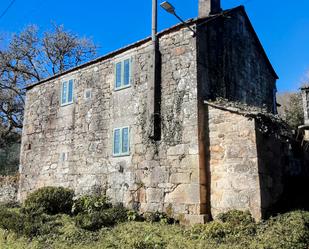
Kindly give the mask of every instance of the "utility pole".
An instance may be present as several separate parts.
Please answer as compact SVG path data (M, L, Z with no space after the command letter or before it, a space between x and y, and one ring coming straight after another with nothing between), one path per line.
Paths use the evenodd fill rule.
M161 119L160 115L161 109L161 68L159 48L159 43L157 35L157 0L152 0L152 54L151 56L152 60L151 75L150 80L148 84L148 117L149 127L151 130L149 137L156 141L160 140L161 134Z

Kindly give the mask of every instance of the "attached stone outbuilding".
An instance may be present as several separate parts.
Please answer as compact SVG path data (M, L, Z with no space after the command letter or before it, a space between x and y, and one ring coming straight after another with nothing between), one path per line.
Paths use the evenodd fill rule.
M209 144L209 168L210 196L211 212L213 216L231 209L246 210L250 210L253 216L258 220L269 214L274 205L279 202L284 191L285 177L289 174L290 168L290 163L294 158L291 150L293 135L289 129L278 117L249 106L243 106L237 102L236 107L227 102L220 103L206 102L205 109L208 114L208 136L207 140Z

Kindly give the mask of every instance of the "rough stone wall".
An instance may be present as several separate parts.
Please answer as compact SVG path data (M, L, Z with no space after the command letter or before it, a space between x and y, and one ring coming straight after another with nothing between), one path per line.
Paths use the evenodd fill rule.
M309 155L306 143L292 137L281 136L277 133L269 132L269 128L265 133L265 125L262 123L263 128L261 129L261 124L259 120L257 120L256 125L257 148L258 154L258 161L260 178L261 200L261 206L263 217L282 212L298 209L309 210L309 197L304 189L308 189L309 184L308 155Z
M208 105L209 131L209 140L210 170L211 212L214 218L220 213L233 209L244 210L250 210L254 218L261 219L261 200L257 151L256 144L255 123L254 119L250 119L241 115L209 106Z
M303 190L308 186L308 152L305 151L300 142L293 139L292 134L285 130L279 121L262 114L258 115L248 112L241 112L235 108L230 109L225 107L212 106L211 104L205 107L208 114L209 126L209 138L210 197L211 212L214 218L220 213L232 209L245 210L249 210L255 219L267 218L268 216L279 212L302 208L308 208L308 196L303 194Z
M254 151L255 137L251 131L255 124L241 116L204 111L204 99L220 97L261 107L265 104L270 111L273 107L273 91L275 87L275 77L272 73L254 38L244 15L241 11L235 11L227 18L218 18L214 21L197 27L197 37L193 38L190 31L180 27L159 35L162 66L161 71L161 99L162 139L158 143L149 139L151 129L149 120L148 91L151 69L151 42L143 42L139 45L77 70L73 70L62 76L31 88L27 93L21 153L21 174L19 199L23 200L29 192L43 186L53 185L73 188L77 194L96 192L106 192L113 202L120 202L143 211L163 211L180 216L184 220L189 219L193 222L203 222L205 217L201 214L217 213L232 208L251 209L257 218L260 214L257 206L259 190L257 176L257 155ZM114 63L125 58L132 58L132 80L130 88L114 91ZM113 128L130 126L130 156L113 157L112 152ZM75 79L74 88L74 104L60 107L60 92L61 82L71 78ZM85 90L91 90L91 99L85 99ZM244 180L250 180L250 187L246 186ZM241 145L239 149L234 146L235 141ZM224 128L228 131L226 140L224 136ZM238 125L248 131L247 135ZM237 181L230 176L237 176ZM245 164L246 158L250 165ZM229 126L235 127L230 131Z
M260 45L254 35L254 31L245 15L245 11L238 11L227 14L223 17L218 18L205 24L198 24L197 49L198 47L198 83L201 95L206 99L215 99L218 97L225 98L232 101L237 101L254 106L261 107L266 107L269 112L274 112L274 94L276 77L263 53Z
M263 53L261 46L254 35L254 31L244 11L236 11L210 21L197 23L197 81L198 103L199 143L201 176L200 181L205 188L205 195L200 198L205 203L206 213L216 216L220 212L231 208L250 209L256 218L261 218L260 208L254 206L259 200L258 168L256 154L255 141L248 140L252 143L248 148L242 148L241 155L226 155L223 149L217 152L211 151L212 142L217 143L222 139L225 143L225 149L236 150L234 143L241 144L248 139L237 135L237 130L230 134L231 138L227 142L224 138L208 139L215 132L211 129L215 128L217 133L221 130L221 136L229 126L227 121L221 120L222 125L212 123L207 108L205 109L204 101L209 99L224 98L235 102L239 102L266 109L270 112L274 112L274 95L276 77ZM244 183L235 187L230 184L224 192L224 197L219 190L219 196L213 195L218 189L212 179L218 177L218 181L227 182L232 180L228 166L231 162L231 167L243 165L249 157L249 169L238 169L243 170L234 174L239 173L240 180L248 179L255 183L248 189ZM240 120L244 118L235 114L235 119L231 118L231 124L239 122L243 125L250 125ZM219 166L222 162L225 173L216 174L216 169L223 170ZM212 160L214 153L218 154L214 157L223 157L222 160ZM255 158L251 157L255 152ZM250 135L254 134L254 129Z
M27 92L21 158L21 176L19 197L22 201L28 193L42 186L59 185L75 189L77 194L104 191L115 202L120 202L137 208L141 211L167 211L175 215L181 214L183 218L200 219L201 207L200 194L198 145L196 71L196 57L195 40L187 29L183 29L165 34L160 37L160 48L162 63L162 110L162 140L158 142L151 141L148 137L150 131L147 119L147 83L150 78L150 62L151 46L149 42L105 60L37 86ZM133 62L131 87L118 91L114 91L114 63L119 60L130 56ZM113 128L130 126L130 156L112 157L112 140ZM60 88L62 80L74 78L74 103L60 108ZM86 88L92 90L92 98L87 100L84 97ZM61 161L62 153L66 153L65 160Z
M13 203L17 201L18 184L18 180L16 177L10 176L0 176L0 204L3 203Z
M284 181L285 179L287 166L289 165L289 159L294 159L289 157L289 153L291 157L290 144L285 141L277 136L273 135L268 135L261 132L259 128L259 123L256 123L256 140L258 156L258 162L260 181L261 203L261 209L263 217L268 214L273 205L275 205L280 199L284 189ZM295 171L295 165L290 169Z

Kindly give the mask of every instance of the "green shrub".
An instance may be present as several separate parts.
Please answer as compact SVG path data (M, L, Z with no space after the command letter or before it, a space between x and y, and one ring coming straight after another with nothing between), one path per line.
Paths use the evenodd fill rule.
M209 223L201 225L196 225L192 228L191 233L191 237L198 240L208 240L210 239L216 241L217 243L221 243L225 240L227 236L231 234L231 228L229 224L226 224L219 221L214 221Z
M132 248L137 249L165 249L167 243L161 240L156 241L149 237L144 238L146 239L141 238L132 243Z
M39 212L23 213L17 212L16 210L12 210L4 208L0 208L0 228L11 231L19 235L23 235L30 238L40 235L44 235L52 233L57 228L59 224L55 220L53 217L44 214Z
M75 244L88 244L92 242L97 240L98 234L98 233L86 230L76 226L75 223L75 217L70 216L66 215L61 215L58 220L62 224L59 228L58 233L56 239L59 243L64 244L70 245ZM52 248L59 248L56 246ZM67 248L63 246L62 248Z
M39 189L34 192L29 194L24 204L24 212L35 212L40 211L49 214L54 215L60 213L70 214L72 209L74 192L73 190L68 189L61 187L44 187Z
M105 212L108 216L112 217L112 218L115 222L116 223L126 222L128 219L128 210L125 208L120 204L112 208L106 210Z
M83 213L87 213L89 214L94 212L98 212L111 207L112 206L109 202L109 200L106 196L102 195L85 195L75 200L72 209L72 213L76 215L76 214Z
M228 223L234 225L246 225L254 223L254 219L252 217L249 211L245 211L245 212L237 210L232 210L225 213L222 213L217 216L217 219L225 223Z
M171 224L175 223L174 219L168 216L167 214L160 212L156 211L158 212L147 212L143 214L144 219L148 222L159 222L165 224Z
M284 249L305 249L309 247L309 212L297 211L292 212L288 213L271 218L263 223L261 223L259 227L257 239L252 243L254 248Z
M144 221L143 215L142 217L137 211L133 210L128 210L127 213L127 220L130 221Z
M20 218L22 222L22 230L18 232L23 235L30 238L37 236L52 234L56 225L54 224L55 220L51 217L41 213L29 213L25 214L20 214Z
M77 227L91 231L95 231L100 229L105 226L110 226L114 225L112 218L105 214L100 212L94 212L89 214L87 213L82 213L78 214L75 218L75 223Z
M113 227L104 228L95 232L86 230L75 226L75 220L81 213L75 217L67 215L55 215L51 216L41 213L20 214L16 209L13 210L8 209L4 210L0 210L0 227L8 226L8 218L13 217L13 221L8 227L16 227L20 224L25 237L16 236L12 233L6 230L0 229L0 248L27 248L88 249L100 248L145 249L151 248L184 249L190 248L219 249L307 249L309 244L308 237L309 212L305 212L297 211L278 216L257 224L248 222L247 219L226 219L218 220L202 225L187 228L176 225L168 225L157 222L156 223L144 222L126 222L118 224ZM124 208L119 207L118 211L113 211L109 208L104 210L107 218L104 224L114 224L116 219L123 220L127 213ZM256 234L245 234L240 228L246 229L251 227L252 225L256 226ZM26 222L29 230L24 230L24 222ZM21 217L23 222L19 223L17 219ZM98 213L100 220L102 216L101 212ZM38 237L33 239L33 234ZM120 210L124 211L119 214Z
M100 229L103 227L107 227L115 225L117 223L123 222L128 220L127 210L121 205L114 207L109 203L109 199L105 196L93 195L85 195L75 200L72 209L72 213L76 215L75 219L75 223L77 227L85 229L91 231L95 231Z
M257 228L257 225L249 212L243 212L241 211L233 210L218 215L218 220L213 221L202 225L197 225L192 228L191 233L191 237L196 238L200 240L208 240L212 241L216 243L237 243L243 239L248 238L255 236Z
M115 225L117 223L123 222L127 221L128 217L127 216L127 210L121 206L110 208L99 211L95 211L90 213L79 213L75 218L75 223L77 227L85 229L91 231L95 231L100 229L103 227L107 227Z
M21 207L20 203L14 201L10 201L12 202L0 203L0 208L19 208Z
M6 209L8 208L2 207L0 209L0 228L13 231L18 234L21 234L23 230L23 220L20 214L16 212Z
M185 234L186 228L176 225L168 225L157 222L153 223L147 222L125 222L127 223L122 223L116 226L111 229L103 229L100 231L99 240L97 244L99 248L111 248L134 249L164 249L162 248L171 249L185 249L198 248L209 249L209 247L199 247L197 243L194 242Z

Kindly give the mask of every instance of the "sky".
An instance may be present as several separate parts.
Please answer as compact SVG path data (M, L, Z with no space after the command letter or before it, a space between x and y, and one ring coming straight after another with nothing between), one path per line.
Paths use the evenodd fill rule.
M90 37L99 47L98 56L102 55L151 35L151 0L119 0L115 1L93 0L15 0L13 4L0 20L0 32L7 38L13 33L19 32L26 26L30 24L36 24L42 32L51 28L52 23L63 24L65 28L83 37ZM294 91L299 88L309 71L309 0L222 0L222 9L229 9L240 5L244 6L270 60L280 78L277 82L278 92ZM184 19L197 17L198 7L198 0L169 0L176 8L176 12ZM177 19L160 8L158 8L158 29L162 30L178 23ZM0 0L0 15L8 7L12 0Z

